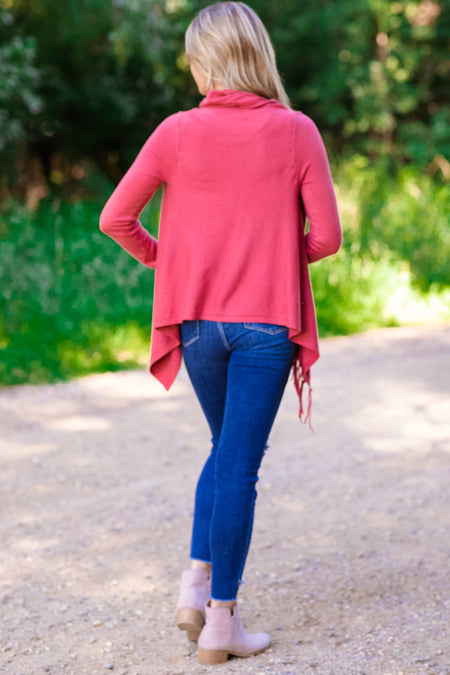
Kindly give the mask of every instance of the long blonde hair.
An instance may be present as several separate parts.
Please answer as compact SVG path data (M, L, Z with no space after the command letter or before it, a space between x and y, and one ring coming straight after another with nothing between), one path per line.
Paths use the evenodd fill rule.
M290 103L277 69L274 50L267 31L262 22L254 11L243 2L219 2L201 10L191 23L186 32L185 41L186 55L190 63L196 66L206 78L208 90L218 85L223 88L251 92L264 97L276 99L289 108Z

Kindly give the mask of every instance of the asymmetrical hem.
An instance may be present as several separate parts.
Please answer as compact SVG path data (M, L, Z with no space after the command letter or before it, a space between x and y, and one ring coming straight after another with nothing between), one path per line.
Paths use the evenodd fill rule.
M327 155L320 135L311 118L287 108L276 100L233 90L213 90L203 99L198 108L172 115L162 122L150 137L105 206L100 219L100 228L147 267L156 268L154 292L150 372L169 390L181 366L182 354L179 325L185 320L200 319L228 322L254 322L273 323L289 327L289 337L299 348L293 368L295 385L300 399L300 419L310 423L311 388L305 405L303 401L304 384L310 385L310 369L319 356L317 323L308 265L336 252L341 245L342 235ZM163 195L158 241L140 224L139 214L161 184ZM305 235L306 219L310 227Z

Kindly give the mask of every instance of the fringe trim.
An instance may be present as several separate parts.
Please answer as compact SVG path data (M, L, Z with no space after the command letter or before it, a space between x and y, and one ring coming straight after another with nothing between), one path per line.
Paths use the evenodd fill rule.
M314 432L311 422L312 396L312 389L310 383L310 372L304 373L299 357L294 362L293 370L294 368L294 383L299 399L300 406L299 411L299 416L301 423L305 424L307 423L311 431ZM306 412L303 401L304 386L308 385L308 397L307 399Z

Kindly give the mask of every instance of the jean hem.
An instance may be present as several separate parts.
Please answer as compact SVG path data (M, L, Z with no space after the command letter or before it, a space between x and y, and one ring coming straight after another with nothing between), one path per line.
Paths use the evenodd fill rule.
M202 558L193 556L189 556L191 557L189 559L192 561L196 561L208 564L212 565L211 564L211 560L206 560Z
M211 595L210 598L210 599L215 601L218 602L236 602L236 597L228 599L220 599L216 598Z

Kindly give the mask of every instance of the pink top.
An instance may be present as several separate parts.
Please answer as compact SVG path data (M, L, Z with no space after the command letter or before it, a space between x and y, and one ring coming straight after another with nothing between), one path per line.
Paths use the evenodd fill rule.
M174 380L181 364L179 324L184 320L201 319L230 322L263 322L288 326L290 339L300 346L294 370L296 386L300 396L303 382L309 382L309 370L319 356L317 324L308 268L308 264L335 253L341 245L342 235L326 151L315 124L304 114L290 110L275 100L233 90L212 90L197 108L170 116L154 131L105 206L100 218L100 228L143 264L156 269L150 370L168 390ZM139 214L161 184L164 188L158 242L139 223ZM305 235L305 216L309 221L309 232Z

